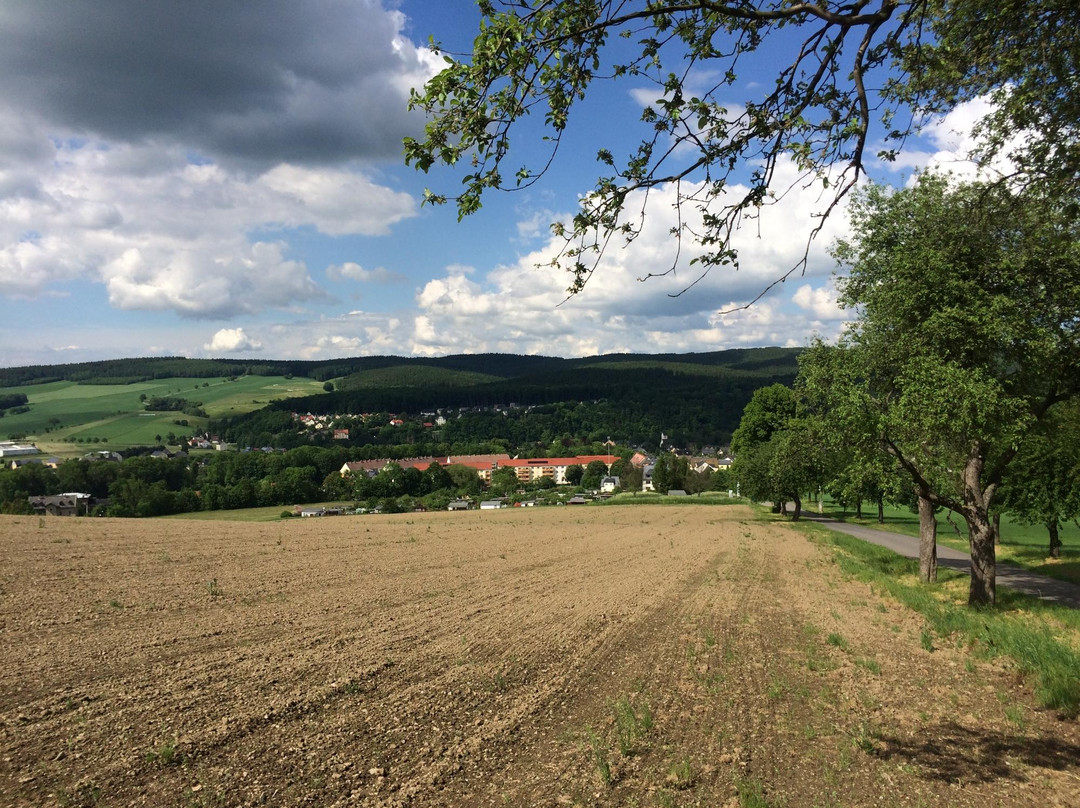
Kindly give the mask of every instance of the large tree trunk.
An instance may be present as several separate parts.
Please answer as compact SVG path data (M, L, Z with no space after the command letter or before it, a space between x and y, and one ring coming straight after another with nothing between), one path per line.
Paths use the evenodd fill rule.
M885 520L884 519L884 505L883 498L879 498L877 501L877 520L879 524L883 524Z
M793 498L794 509L792 519L792 521L799 521L801 515L802 507L802 503L800 498L797 494Z
M969 605L994 605L996 601L996 552L993 525L987 513L982 508L975 508L965 515L968 526L971 552L971 578L969 590Z
M1057 519L1051 519L1046 524L1050 537L1049 552L1051 558L1060 558L1060 549L1062 545L1059 534L1059 524Z
M862 500L861 498L857 501L856 508L856 518L861 520L862 516Z
M919 527L919 576L921 581L925 583L935 582L937 577L936 531L937 527L933 504L926 498L918 495Z
M982 478L984 461L981 444L977 442L973 444L963 471L964 499L964 516L968 525L971 557L971 577L969 591L969 605L994 605L996 601L996 564L995 531L989 512L992 489L984 489Z

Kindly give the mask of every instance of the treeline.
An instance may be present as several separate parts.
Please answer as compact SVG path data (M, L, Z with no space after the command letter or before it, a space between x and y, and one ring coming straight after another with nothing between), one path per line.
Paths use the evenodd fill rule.
M207 417L207 413L203 408L201 402L192 402L182 397L170 396L152 396L143 398L144 407L149 411L162 412L178 412L197 417Z
M663 367L575 368L471 386L433 386L343 390L285 401L227 422L212 423L211 430L222 434L228 441L244 446L295 446L314 438L299 432L291 412L339 416L336 426L350 429L350 443L382 445L430 440L431 429L423 427L421 414L441 411L448 422L437 431L444 442L500 440L525 452L567 438L584 441L612 440L624 445L657 446L665 433L671 445L692 448L727 443L755 389L774 382L790 383L795 376L793 351L791 367L784 362L751 371L729 369L725 374L701 374L675 371ZM407 423L390 427L386 414L397 414ZM360 414L377 414L361 422ZM327 433L320 440L331 441Z
M0 388L61 381L68 381L86 384L127 384L156 379L175 378L216 378L247 375L262 376L298 376L323 381L364 371L404 365L428 366L467 370L492 375L513 375L511 368L534 367L548 363L558 363L572 360L494 355L428 359L413 359L390 356L380 356L318 361L278 360L255 362L248 360L218 359L192 359L181 357L130 358L80 363L15 367L0 369Z
M0 394L0 417L3 417L6 411L10 409L14 412L25 412L28 408L28 399L26 395L21 393Z
M307 446L284 452L223 452L206 455L162 458L142 454L128 457L121 462L83 459L68 460L54 469L35 462L0 470L0 510L7 513L31 513L29 497L74 492L88 493L99 503L94 514L123 517L147 517L205 510L233 509L264 506L289 506L328 500L362 502L385 511L399 510L420 503L439 510L457 496L478 496L484 487L475 469L462 466L441 467L436 463L425 469L405 469L393 462L372 478L364 474L341 476L340 469L350 460L373 459L370 446L365 451ZM496 452L499 448L481 444L442 445L427 447L440 450L434 456ZM488 493L493 496L515 493L521 486L512 470L505 468ZM415 447L398 447L380 457L408 458ZM552 482L540 480L533 488L551 488Z
M192 359L181 357L147 357L52 365L25 366L0 369L0 388L57 381L102 384L127 384L146 380L179 377L194 378L216 378L241 375L306 377L321 381L344 378L359 373L390 368L431 368L477 375L477 379L495 377L506 379L610 365L658 366L672 364L727 368L736 372L774 375L778 372L794 375L797 349L756 348L693 354L663 354L655 355L621 354L574 359L506 354L461 355L435 358L407 358L391 356L358 357L318 361L282 360ZM419 370L402 384L427 386L432 380Z

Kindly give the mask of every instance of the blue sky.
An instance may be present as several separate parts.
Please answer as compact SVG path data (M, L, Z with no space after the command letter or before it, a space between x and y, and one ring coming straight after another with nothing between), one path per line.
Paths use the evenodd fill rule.
M453 209L420 207L423 189L453 190L457 176L443 169L422 175L402 164L401 138L419 133L423 120L405 108L409 87L419 87L441 62L426 46L429 35L452 50L467 50L479 20L472 0L266 0L256 6L222 0L103 0L74 4L60 0L0 0L0 365L70 362L144 355L315 359L372 354L441 355L490 351L573 356L612 352L689 352L764 345L804 345L813 335L834 336L844 320L832 297L827 246L844 231L843 216L835 217L814 245L806 274L792 278L745 312L722 314L754 297L800 256L820 192L800 188L739 236L741 270L717 269L685 295L670 297L694 277L687 267L675 278L636 280L670 261L672 212L663 189L654 193L643 233L630 249L612 248L583 294L565 301L566 276L538 267L554 252L547 224L570 213L598 173L593 157L599 144L630 151L633 127L653 90L634 84L600 86L574 122L549 176L525 192L487 197L483 210L460 224ZM897 182L917 167L955 160L977 109L964 108L934 125L882 176ZM738 91L750 98L762 73L749 71Z

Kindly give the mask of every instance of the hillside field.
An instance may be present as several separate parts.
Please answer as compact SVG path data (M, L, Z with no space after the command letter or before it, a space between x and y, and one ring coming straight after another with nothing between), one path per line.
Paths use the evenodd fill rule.
M269 400L311 395L322 392L322 383L310 379L260 376L241 376L232 381L222 378L167 378L122 385L90 385L64 381L0 389L0 393L26 393L31 411L19 414L7 413L0 421L0 435L25 434L46 453L66 455L87 452L86 444L96 438L106 443L89 448L102 449L154 444L156 435L191 434L206 423L205 419L174 412L146 412L139 397L178 397L201 403L209 416L218 418L249 412L265 405ZM69 443L66 438L81 438L83 443ZM187 428L174 422L182 419L190 422Z
M292 805L345 806L1063 806L1080 804L1080 723L1034 707L1030 686L1008 663L978 659L947 636L928 639L924 619L842 571L829 547L740 505L528 509L245 522L0 517L0 804L7 806L219 806Z

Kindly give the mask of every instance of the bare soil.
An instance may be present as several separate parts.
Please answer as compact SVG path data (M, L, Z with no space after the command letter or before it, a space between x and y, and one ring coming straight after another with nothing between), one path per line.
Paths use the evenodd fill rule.
M764 523L739 507L647 506L299 519L273 523L0 517L0 806L146 806L351 805L374 806L588 805L689 806L857 806L1080 805L1080 725L1033 707L1029 686L1006 666L975 660L953 642L924 636L921 618L842 574L825 550L784 525Z

